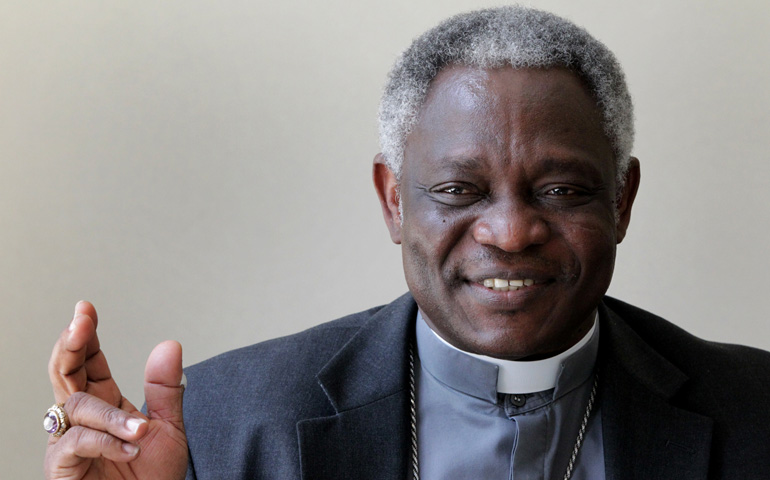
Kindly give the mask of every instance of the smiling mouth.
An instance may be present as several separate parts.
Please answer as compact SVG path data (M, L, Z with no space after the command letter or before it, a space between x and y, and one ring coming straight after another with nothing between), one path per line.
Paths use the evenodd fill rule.
M491 290L498 291L514 291L526 288L536 284L535 280L531 279L515 279L511 280L496 278L488 278L483 280L483 286Z

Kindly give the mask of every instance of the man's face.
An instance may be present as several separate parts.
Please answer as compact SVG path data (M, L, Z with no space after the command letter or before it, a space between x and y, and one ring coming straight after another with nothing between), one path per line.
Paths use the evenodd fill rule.
M383 164L375 165L375 180L394 242L401 243L406 282L428 324L447 341L466 351L507 359L540 358L563 351L580 339L591 326L594 311L610 283L617 244L625 234L639 177L636 159L616 208L616 169L612 148L603 132L600 113L595 102L577 76L565 69L484 69L456 66L445 68L433 81L416 125L407 140L400 185ZM403 215L401 219L396 208L400 199Z

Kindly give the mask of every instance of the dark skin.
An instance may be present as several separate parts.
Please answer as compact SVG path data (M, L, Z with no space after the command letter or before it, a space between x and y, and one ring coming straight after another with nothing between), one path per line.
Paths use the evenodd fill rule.
M187 445L182 415L182 348L177 342L169 341L160 344L152 351L146 365L144 388L148 414L144 415L122 395L112 376L97 335L98 315L90 302L79 302L68 328L64 329L54 347L49 364L49 373L56 401L62 403L69 418L70 427L62 437L49 436L44 465L46 478L63 480L102 479L138 480L143 479L184 479L187 468Z
M596 309L611 281L617 244L625 237L640 176L638 160L633 159L622 186L617 183L613 150L603 130L600 111L581 79L567 69L482 69L452 65L442 70L432 83L416 125L408 137L400 180L389 170L381 156L375 157L374 180L392 240L401 245L406 280L425 320L443 339L466 351L511 360L539 359L558 354L576 343L591 327ZM533 284L514 291L495 291L483 285L485 279L524 280ZM399 214L399 201L403 210L403 220Z

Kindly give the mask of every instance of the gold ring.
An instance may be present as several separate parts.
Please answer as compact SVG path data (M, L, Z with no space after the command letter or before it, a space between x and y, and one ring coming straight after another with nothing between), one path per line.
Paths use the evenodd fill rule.
M57 403L50 407L45 414L43 422L43 427L47 432L55 437L59 437L63 435L69 427L67 414L63 408L64 404L62 403Z

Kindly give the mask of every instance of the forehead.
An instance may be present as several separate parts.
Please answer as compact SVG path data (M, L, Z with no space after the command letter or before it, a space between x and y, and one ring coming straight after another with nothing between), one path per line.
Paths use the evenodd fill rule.
M451 66L442 70L432 82L414 128L407 139L405 158L407 166L416 159L426 160L444 158L505 158L509 160L533 156L563 158L578 157L606 161L614 168L612 151L609 141L604 133L601 113L594 99L579 77L565 68L533 69L514 69L510 67L487 69L463 66Z
M492 114L494 109L506 109L511 113L527 113L528 109L541 110L555 105L579 118L572 119L601 123L601 114L595 100L584 83L577 74L563 67L518 69L508 66L496 68L482 68L458 65L451 65L442 69L431 82L426 97L418 116L418 123L427 120L435 111L451 109L457 112Z

